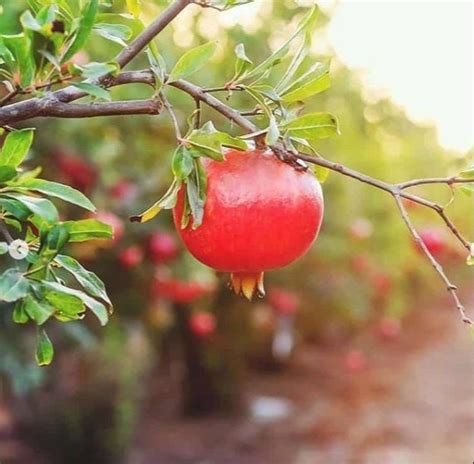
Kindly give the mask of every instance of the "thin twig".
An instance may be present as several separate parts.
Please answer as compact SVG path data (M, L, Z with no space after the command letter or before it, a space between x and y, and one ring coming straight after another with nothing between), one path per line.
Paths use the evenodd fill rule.
M172 106L167 99L163 92L159 92L159 96L164 106L168 112L172 121L174 127L176 138L179 143L182 139L182 136L177 117L174 111Z
M3 235L5 239L8 243L11 243L13 240L13 238L8 229L6 225L3 220L0 220L0 231Z
M422 250L427 257L433 267L446 285L447 289L451 294L455 303L456 307L461 315L462 321L468 324L473 324L473 322L466 314L464 306L461 303L457 294L457 287L453 284L450 281L439 262L435 259L418 233L411 221L399 194L395 194L394 198L400 212L401 216L417 244Z
M194 122L194 128L197 129L200 127L201 123L201 102L199 99L195 99L196 110L196 114Z

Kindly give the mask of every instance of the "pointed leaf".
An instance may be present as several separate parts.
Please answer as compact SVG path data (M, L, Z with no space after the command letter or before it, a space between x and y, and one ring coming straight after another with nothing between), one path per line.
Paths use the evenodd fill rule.
M0 155L0 164L16 167L21 163L27 154L32 144L34 131L33 129L23 129L8 133L6 138Z
M71 187L55 182L39 179L28 179L15 184L15 189L26 190L31 190L42 193L46 195L58 198L62 200L76 205L93 212L95 211L95 207L85 195Z
M7 269L0 277L0 301L8 302L12 302L24 297L28 294L29 288L29 283L27 279L23 275L23 274L16 269Z
M194 48L185 53L176 63L169 76L167 82L172 82L188 76L194 73L206 65L208 61L214 53L216 48L216 42L210 42Z
M109 225L94 219L83 219L85 220L71 221L62 222L66 226L69 233L69 242L81 242L93 239L109 239L113 238L113 228Z
M38 332L36 354L36 361L39 366L45 366L50 364L54 356L54 349L52 343L47 334L42 328Z
M287 130L290 134L292 136L303 138L309 140L315 140L328 137L337 133L338 133L338 126L337 119L329 113L311 113L295 119L283 125L282 129Z
M79 83L75 83L73 86L86 93L92 96L105 101L111 101L111 96L108 90L104 89L104 88L94 84L86 82L81 82Z

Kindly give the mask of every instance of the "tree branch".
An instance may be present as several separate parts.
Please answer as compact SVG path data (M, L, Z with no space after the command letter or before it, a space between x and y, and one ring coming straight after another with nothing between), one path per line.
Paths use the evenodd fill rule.
M418 233L411 221L405 207L402 202L399 194L395 194L394 198L404 222L418 245L427 257L433 267L439 275L445 284L448 290L451 294L455 303L456 307L461 315L462 321L469 324L473 324L474 322L466 315L464 306L461 303L457 294L457 287L453 284L450 281L439 262L432 255Z

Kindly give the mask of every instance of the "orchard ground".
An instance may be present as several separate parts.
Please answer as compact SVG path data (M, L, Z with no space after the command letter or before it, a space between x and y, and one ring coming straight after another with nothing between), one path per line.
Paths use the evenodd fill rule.
M286 401L289 407L288 416L274 421L265 422L246 416L233 420L222 418L191 420L178 419L176 415L177 402L176 391L158 375L154 375L153 383L129 463L138 464L162 463L177 464L205 463L286 464L352 463L357 464L459 464L470 461L474 455L474 379L469 374L473 368L473 342L466 328L453 317L449 306L440 301L428 310L418 310L404 322L402 331L396 339L380 340L369 329L349 345L300 347L289 369L281 372L248 375L246 396L249 403L260 397L275 398ZM362 346L367 358L367 367L349 371L344 358L354 345ZM467 301L474 303L474 291Z

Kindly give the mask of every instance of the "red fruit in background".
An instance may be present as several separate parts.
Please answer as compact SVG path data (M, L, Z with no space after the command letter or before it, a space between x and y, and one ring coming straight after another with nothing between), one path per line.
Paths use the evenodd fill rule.
M148 250L149 256L152 261L156 263L161 263L169 261L173 259L177 256L178 252L178 247L174 236L166 232L155 232L150 238L148 244Z
M404 205L407 209L415 209L419 207L419 204L408 199L404 198L403 197L402 201Z
M365 274L371 271L372 266L369 257L366 255L356 255L351 258L351 266L354 271L359 274Z
M228 150L225 155L226 159L221 162L208 159L202 160L208 178L207 195L202 225L194 230L190 225L183 230L180 226L183 210L184 190L180 191L177 204L173 212L175 225L186 247L195 258L212 268L224 272L230 272L233 289L237 293L241 292L250 299L257 292L264 295L262 272L287 266L306 252L318 235L322 221L324 208L322 191L319 182L311 173L298 171L277 159L271 152L258 150L244 151Z
M297 294L291 291L283 289L277 288L272 288L269 292L269 302L270 304L278 314L283 316L288 315L292 315L296 313L300 305L300 300Z
M393 282L391 276L384 272L378 272L373 275L372 280L372 284L376 295L381 296L385 295L390 292L393 286Z
M425 229L419 232L420 237L430 253L435 256L441 255L448 250L447 248L444 235L440 230L433 228L429 229ZM422 252L421 247L416 243L416 247L421 254Z
M347 369L352 372L359 372L367 368L368 364L367 358L364 353L359 350L350 350L346 355L344 359L344 363Z
M201 311L192 314L189 320L189 327L192 333L199 338L207 338L215 332L216 323L215 318L211 313Z
M373 227L372 223L368 220L364 218L358 218L351 223L350 229L350 233L351 237L357 240L362 240L370 238L373 232Z
M143 253L141 248L135 245L133 245L121 251L118 258L121 265L126 268L130 268L135 266L141 262L143 258Z
M124 228L122 220L116 215L114 213L106 211L100 211L94 216L90 216L98 220L111 226L113 230L113 241L118 242L121 238L123 236Z
M397 337L400 333L401 329L401 325L399 320L387 317L382 319L379 323L378 328L380 335L384 338L393 338Z
M72 154L67 154L61 149L57 149L52 155L55 167L59 177L65 183L83 192L88 192L95 186L98 176L97 169L89 162L83 158Z
M115 199L122 202L130 202L135 197L137 193L137 189L136 185L131 182L127 180L120 180L111 187L109 191L111 196Z
M152 291L153 295L163 297L168 299L171 301L184 304L191 303L201 297L213 291L215 287L214 284L191 281L188 282L175 279L156 276L153 283Z

